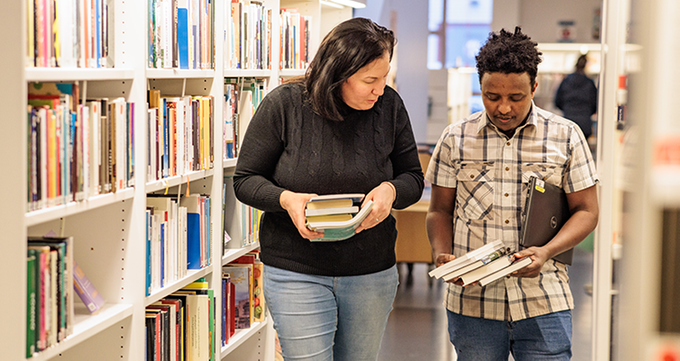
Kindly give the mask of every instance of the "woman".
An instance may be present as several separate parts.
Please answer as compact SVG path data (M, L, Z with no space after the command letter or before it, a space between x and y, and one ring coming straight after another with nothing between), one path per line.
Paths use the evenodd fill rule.
M264 211L260 227L261 260L264 264L264 291L285 359L306 360L375 360L398 284L394 247L396 238L395 220L390 214L391 208L404 208L418 201L423 190L423 176L408 115L401 99L393 89L385 87L395 40L393 32L366 19L356 18L341 23L325 37L304 78L277 87L264 98L251 121L240 151L234 179L235 194L240 201ZM353 237L339 242L309 242L324 235L305 228L304 203L313 196L340 193L366 193L364 201L373 200L374 206Z

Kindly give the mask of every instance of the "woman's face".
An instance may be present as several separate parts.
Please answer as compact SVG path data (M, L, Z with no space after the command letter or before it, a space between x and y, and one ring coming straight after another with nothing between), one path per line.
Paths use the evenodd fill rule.
M382 57L375 60L360 69L344 82L341 89L343 101L350 107L357 110L367 110L372 108L378 99L383 94L388 73L390 69L389 58L389 54L385 53Z

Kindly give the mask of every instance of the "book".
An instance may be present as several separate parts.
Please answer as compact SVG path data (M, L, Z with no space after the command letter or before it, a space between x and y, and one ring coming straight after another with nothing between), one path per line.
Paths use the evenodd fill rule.
M346 215L356 213L360 210L359 206L347 206L343 207L320 208L316 209L305 209L305 216L308 217L318 216L335 215Z
M264 265L260 260L256 260L253 267L253 304L252 308L253 312L253 318L255 322L263 322L265 317L265 313L266 305L263 290L263 279Z
M351 237L355 234L355 231L368 215L373 207L373 201L369 200L360 211L353 216L350 220L344 221L314 222L307 222L307 227L311 230L324 233L324 238L314 239L310 241L338 241L347 239Z
M78 295L90 313L95 313L104 305L105 301L102 296L97 290L79 266L74 261L73 270L73 278L75 290Z
M235 329L245 329L249 328L251 324L250 289L250 277L248 265L238 265L230 264L222 267L223 274L228 274L231 282L234 286L234 304L235 308L232 309L234 317Z
M352 219L352 214L345 213L343 214L332 214L322 215L306 216L307 222L330 222L347 221ZM359 210L357 206L355 213Z
M440 266L429 272L430 277L440 278L449 273L466 266L479 260L483 257L503 247L503 243L501 240L497 240L481 247L456 258Z
M345 207L349 207L354 205L354 203L359 202L364 198L364 194L352 193L354 194L335 194L316 196L311 198L306 204L306 210L317 209L323 209Z
M454 279L483 266L497 259L510 253L510 248L503 247L490 253L485 255L478 260L472 263L451 272L443 276L442 279L445 281L455 280Z
M187 260L187 269L199 269L203 267L202 258L204 251L202 246L203 240L201 229L201 196L197 194L193 194L181 198L180 205L187 208L187 252L186 256Z
M510 265L496 272L481 278L477 283L481 286L485 286L493 282L518 270L527 266L533 262L530 257L524 257L520 259L515 259Z
M511 256L507 255L496 259L491 262L466 273L460 276L464 287L471 284L486 276L498 271L504 268L509 266L512 262Z
M26 339L26 357L30 359L36 351L36 304L37 284L36 265L37 259L35 251L29 249L27 259L27 300Z

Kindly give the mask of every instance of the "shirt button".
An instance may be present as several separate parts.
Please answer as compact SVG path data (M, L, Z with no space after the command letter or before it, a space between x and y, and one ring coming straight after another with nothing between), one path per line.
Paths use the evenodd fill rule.
M509 142L507 142L506 145L509 146L512 144Z
M506 167L505 170L508 171L511 169L508 167Z
M509 220L505 220L505 224L509 224L511 222Z
M470 178L473 179L474 179L474 175L470 175Z
M504 195L505 197L509 197L509 193L505 193Z

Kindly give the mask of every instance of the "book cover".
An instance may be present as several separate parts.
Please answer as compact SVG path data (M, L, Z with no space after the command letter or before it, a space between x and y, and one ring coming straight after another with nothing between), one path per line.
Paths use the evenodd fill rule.
M36 296L37 288L36 265L37 261L36 252L29 249L27 259L27 299L26 312L27 316L26 323L26 357L31 358L36 351Z
M201 269L201 245L202 241L201 236L201 214L200 195L196 194L192 194L181 198L180 205L187 208L187 269Z
M74 286L77 294L85 305L90 313L94 313L100 309L104 305L105 301L101 295L96 289L89 279L78 265L77 263L74 263L74 270L73 274L74 280Z
M510 265L496 272L482 278L477 282L481 286L485 286L514 272L518 270L527 266L533 262L530 257L524 257L522 258L513 260Z
M254 322L263 322L265 318L265 314L266 306L263 289L263 271L264 265L260 260L256 260L253 266L253 305L252 309Z
M512 262L511 256L503 256L491 262L473 270L460 276L464 287L471 284L486 276L498 271L504 268L509 266Z
M358 227L369 214L373 206L373 201L371 200L366 203L361 210L350 219L346 221L328 222L307 222L307 227L312 230L324 233L324 237L319 239L313 239L312 242L337 241L344 240L352 237L355 233L355 231Z
M250 277L248 265L227 265L222 268L223 273L229 275L231 282L234 286L234 303L235 307L233 310L235 325L235 329L245 329L249 328L251 324L250 289Z
M443 276L442 278L444 281L448 281L452 280L487 264L501 257L510 253L510 247L503 247L484 256L479 259L468 265L453 271Z
M473 250L446 263L441 265L429 272L430 277L440 278L446 274L460 268L470 264L478 260L488 254L504 246L502 240L497 240L487 244L477 249Z

